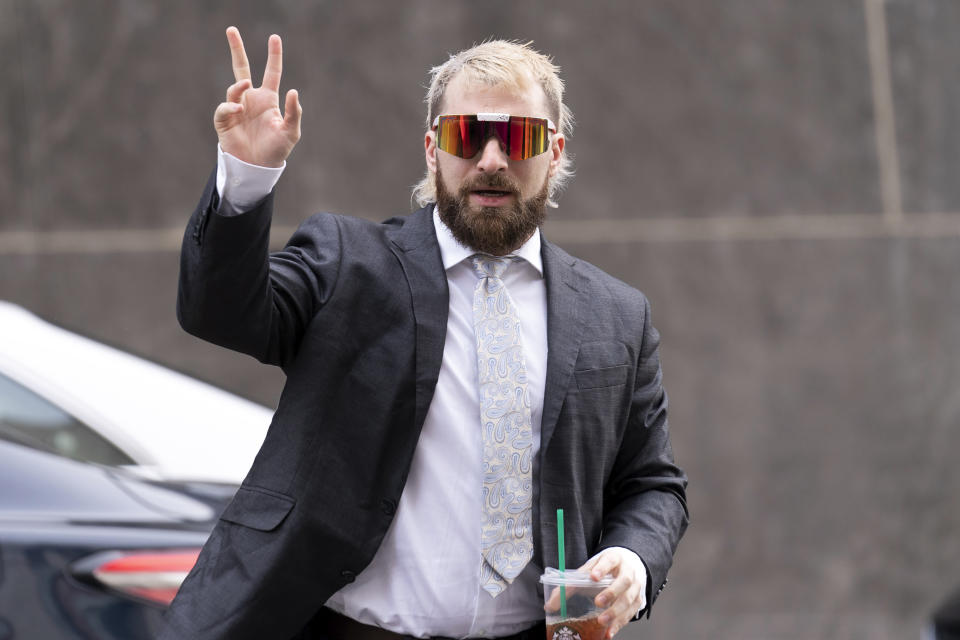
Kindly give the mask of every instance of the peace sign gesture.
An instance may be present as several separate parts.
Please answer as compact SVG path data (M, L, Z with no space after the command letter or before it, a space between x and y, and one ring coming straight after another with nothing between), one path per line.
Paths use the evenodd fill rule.
M281 166L300 138L300 124L302 111L296 90L290 89L286 95L283 114L279 108L279 88L282 70L282 42L278 35L271 35L268 41L268 55L262 83L259 88L252 88L251 71L240 34L236 27L231 26L225 31L231 52L232 65L236 82L226 90L226 101L217 106L214 115L214 124L222 150L248 163L272 168Z

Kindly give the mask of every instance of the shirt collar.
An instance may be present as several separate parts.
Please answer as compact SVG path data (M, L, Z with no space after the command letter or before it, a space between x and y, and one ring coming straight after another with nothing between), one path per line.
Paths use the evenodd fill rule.
M478 252L465 246L455 239L452 233L439 217L438 209L435 205L433 212L433 220L442 258L444 269L447 270ZM538 229L522 246L509 255L521 258L527 262L537 270L542 278L543 270L541 251L541 237Z

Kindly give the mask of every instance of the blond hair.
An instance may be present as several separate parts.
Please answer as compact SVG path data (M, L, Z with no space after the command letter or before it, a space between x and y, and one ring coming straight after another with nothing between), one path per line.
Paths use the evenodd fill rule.
M520 91L527 89L531 79L540 86L545 96L549 115L556 125L559 133L567 137L572 133L573 114L563 102L564 85L558 74L559 68L551 59L532 48L532 43L500 40L489 40L452 56L443 64L432 68L430 72L431 80L425 99L427 105L426 126L428 130L432 127L433 120L440 111L445 93L450 82L462 72L466 80L493 86L503 86ZM549 180L547 205L555 207L559 193L573 174L572 157L564 151L561 158L559 169ZM437 200L433 173L428 170L422 180L413 187L412 198L420 207Z

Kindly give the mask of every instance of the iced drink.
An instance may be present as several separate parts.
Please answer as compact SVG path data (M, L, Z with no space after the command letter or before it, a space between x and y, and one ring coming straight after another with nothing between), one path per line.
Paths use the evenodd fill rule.
M547 623L547 640L604 640L608 626L599 624L598 618L599 612L592 617L584 618L568 618L552 624Z
M595 605L595 597L612 583L613 579L610 575L599 581L593 581L588 572L572 571L561 572L552 568L547 568L540 580L544 587L544 594L546 605L546 640L601 640L606 636L607 626L599 623L598 618L602 610ZM561 607L561 592L566 599ZM556 592L555 603L550 602Z

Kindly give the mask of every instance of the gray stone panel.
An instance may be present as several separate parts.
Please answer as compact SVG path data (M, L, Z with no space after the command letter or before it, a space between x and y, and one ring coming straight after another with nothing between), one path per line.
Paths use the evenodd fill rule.
M579 217L692 216L872 212L880 211L862 5L858 2L674 2L666 0L631 4L632 10L598 19L581 15L570 26L570 36L589 45L559 52L569 78L571 101L580 121L572 147L578 158L579 175L563 207Z
M904 207L905 212L954 212L960 210L960 181L956 177L960 165L960 90L956 81L960 74L960 42L957 37L957 30L960 25L960 4L951 0L926 0L922 1L892 0L887 3L892 78L903 189Z

